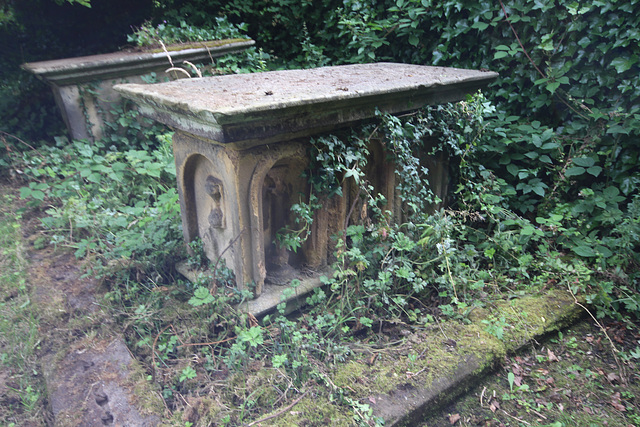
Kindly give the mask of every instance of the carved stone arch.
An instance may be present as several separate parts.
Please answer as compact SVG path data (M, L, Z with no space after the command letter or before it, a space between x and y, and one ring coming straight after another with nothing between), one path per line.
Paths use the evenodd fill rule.
M308 159L302 145L293 144L285 149L275 150L266 153L256 166L251 181L249 195L251 210L252 250L254 258L254 278L257 288L257 294L261 293L263 283L271 278L271 284L286 284L287 272L293 274L304 262L301 253L292 254L278 249L273 243L276 234L281 227L292 226L293 219L289 213L291 206L299 201L302 196L304 202L308 201L308 186L302 175L308 164ZM281 275L278 279L273 279L276 268ZM279 281L283 283L274 283Z
M222 235L226 223L225 206L225 195L222 181L217 175L213 162L201 154L193 154L185 160L183 169L184 202L187 214L185 236L188 243L200 237L205 251L213 263L220 254Z

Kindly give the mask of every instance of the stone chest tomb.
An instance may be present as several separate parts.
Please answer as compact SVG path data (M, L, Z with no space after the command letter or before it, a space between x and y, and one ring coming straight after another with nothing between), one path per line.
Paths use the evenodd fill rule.
M309 197L309 189L302 174L308 164L308 149L310 138L319 134L347 127L374 116L377 110L389 113L404 113L427 105L458 101L497 78L497 73L448 68L389 63L376 63L191 79L153 85L126 84L115 86L116 90L136 103L143 114L172 127L175 131L173 140L184 237L187 242L200 238L207 256L214 264L220 256L233 271L239 287L253 286L256 298L247 309L257 314L278 304L285 284L294 278L301 278L300 293L319 285L318 272L325 270L331 258L332 246L331 236L341 231L359 197L354 188L343 188L343 196L325 200L315 215L309 238L301 249L295 252L286 251L274 244L276 233L293 222L290 205ZM399 199L396 195L397 177L393 166L386 158L380 142L372 141L367 177L377 192L384 195L394 216L400 219ZM446 191L446 159L441 159L428 165L441 191Z
M182 73L167 70L174 69L187 61L193 64L211 63L213 58L241 51L253 45L255 41L247 39L230 39L205 42L190 45L168 46L169 50L149 51L125 51L80 57L25 63L22 67L48 83L52 90L60 112L72 138L95 140L102 138L104 123L115 120L110 111L119 100L119 95L111 89L116 83L142 83L145 76L155 73L159 81L185 77Z

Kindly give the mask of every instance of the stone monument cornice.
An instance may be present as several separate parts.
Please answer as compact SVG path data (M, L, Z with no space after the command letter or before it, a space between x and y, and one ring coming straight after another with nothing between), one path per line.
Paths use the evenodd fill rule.
M223 145L242 148L295 138L332 130L374 116L377 109L389 113L399 113L430 105L462 100L466 95L487 85L498 77L496 72L391 63L376 63L323 67L314 69L273 71L253 74L241 74L181 80L154 85L124 84L113 87L121 95L134 101L142 113L169 126Z

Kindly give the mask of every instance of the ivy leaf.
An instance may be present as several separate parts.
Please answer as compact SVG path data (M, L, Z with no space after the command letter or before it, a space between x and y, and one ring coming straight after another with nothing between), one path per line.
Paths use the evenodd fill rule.
M546 143L541 146L540 149L545 150L550 150L558 148L560 146L558 143L554 142L548 142L550 143Z
M547 83L546 89L552 93L552 94L555 93L555 92L560 85L560 82L552 82L548 84Z
M630 69L638 60L637 58L627 58L619 57L613 60L612 59L611 65L615 68L618 73L622 73Z
M206 288L201 286L197 288L194 292L194 296L189 299L188 303L194 307L210 303L215 299L210 293L210 291Z
M584 245L578 245L580 246L573 247L572 250L578 255L584 257L593 257L597 256L597 252L592 248L588 246Z
M593 176L596 177L603 171L602 167L598 166L592 166L587 169L587 173L588 173Z
M508 52L504 51L499 51L494 54L494 59L500 59L508 56Z
M585 168L578 166L574 166L576 167L571 167L567 169L565 173L565 177L579 176L585 173Z
M541 186L532 186L532 191L536 194L542 197L544 197L545 193L545 191L543 187Z
M607 258L611 257L613 254L613 252L607 247L602 245L598 245L596 248L597 251L602 257Z
M544 163L551 164L552 162L551 158L547 155L541 155L539 158L540 161Z
M629 130L620 125L616 124L611 126L607 129L607 134L623 134L627 135L629 134Z
M533 235L535 231L535 227L529 224L525 226L524 226L521 231L521 235L526 236Z
M471 28L480 30L481 31L486 30L484 29L488 28L489 24L479 21L478 21L474 23Z
M590 167L594 165L595 164L595 160L593 158L589 157L578 157L572 159L572 163L576 165L577 166L586 167Z

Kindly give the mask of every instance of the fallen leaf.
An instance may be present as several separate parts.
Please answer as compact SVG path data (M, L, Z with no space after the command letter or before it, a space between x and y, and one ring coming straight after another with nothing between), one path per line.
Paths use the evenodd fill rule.
M616 381L619 381L620 377L616 374L614 373L610 373L606 375L608 376L607 377L608 381L612 383Z
M449 416L449 421L451 425L453 425L458 421L459 421L461 417L460 416L459 414L453 414Z
M549 362L556 362L559 360L555 354L549 349L547 349L547 354Z
M514 374L515 375L521 375L523 374L523 370L522 369L518 364L514 363L513 365L512 363L512 371Z
M560 403L557 405L560 412L563 412L564 408L563 404L561 403Z
M372 404L376 404L376 399L373 397L369 397L368 399Z
M614 408L621 412L625 412L626 411L626 407L618 402L612 401L611 404Z
M491 411L495 413L498 408L499 410L500 406L498 402L494 400L494 401L491 402L489 408Z

